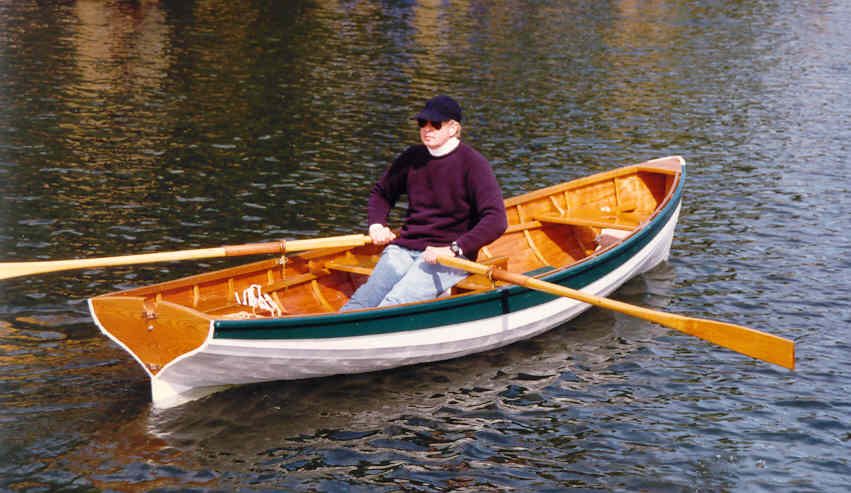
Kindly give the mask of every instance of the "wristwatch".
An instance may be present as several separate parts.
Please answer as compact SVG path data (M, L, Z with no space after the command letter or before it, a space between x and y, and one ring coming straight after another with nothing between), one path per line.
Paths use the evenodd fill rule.
M453 241L450 245L450 249L455 256L457 257L464 258L463 252L459 245L458 245L456 241Z

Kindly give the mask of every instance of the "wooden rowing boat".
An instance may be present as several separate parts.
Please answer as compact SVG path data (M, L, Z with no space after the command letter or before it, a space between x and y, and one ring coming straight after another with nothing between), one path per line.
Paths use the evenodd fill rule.
M171 407L233 385L265 381L312 378L338 374L366 372L458 357L499 347L535 336L576 316L588 308L587 304L516 286L495 283L481 274L470 276L440 298L424 302L342 313L338 310L374 267L382 247L367 244L362 246L322 249L274 258L140 288L90 298L90 311L101 330L138 360L151 379L153 404L157 407ZM667 259L679 211L685 173L684 159L675 156L628 166L538 190L505 201L509 225L504 235L481 250L478 261L605 297L628 280Z

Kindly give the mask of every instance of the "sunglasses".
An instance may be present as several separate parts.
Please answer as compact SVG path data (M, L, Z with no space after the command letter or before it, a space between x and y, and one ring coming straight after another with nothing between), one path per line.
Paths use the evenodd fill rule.
M426 126L426 125L430 123L432 127L436 130L440 130L442 126L442 122L438 121L432 121L424 119L418 119L417 121L420 128L422 128Z

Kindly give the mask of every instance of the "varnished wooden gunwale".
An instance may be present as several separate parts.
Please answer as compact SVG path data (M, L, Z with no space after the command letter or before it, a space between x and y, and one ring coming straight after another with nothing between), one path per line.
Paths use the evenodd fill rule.
M331 251L317 251L271 259L140 288L116 294L139 296L156 301L165 299L205 312L224 313L223 306L239 307L230 300L250 284L259 284L267 292L285 291L281 298L299 298L303 301L314 298L315 303L307 303L321 312L328 311L328 298L345 302L340 296L328 295L336 290L346 293L359 283L354 278L366 276L377 259L380 250L372 245ZM491 256L505 256L511 259L507 267L510 271L523 272L546 266L563 267L581 260L591 253L594 236L607 225L621 229L635 229L641 224L590 219L588 210L572 224L568 216L559 225L557 218L547 222L546 216L558 216L576 206L567 197L588 186L608 187L610 182L612 195L617 191L617 180L664 176L675 178L678 171L673 168L635 165L549 187L506 200L510 227L502 237L488 247L479 258L483 260ZM653 208L638 215L646 222L664 203L654 196ZM310 312L296 309L288 312L293 315L303 315ZM672 190L672 182L664 185L666 191ZM304 291L311 296L300 295L291 291ZM225 303L210 300L227 299ZM608 194L607 189L596 194ZM656 192L657 197L665 194Z

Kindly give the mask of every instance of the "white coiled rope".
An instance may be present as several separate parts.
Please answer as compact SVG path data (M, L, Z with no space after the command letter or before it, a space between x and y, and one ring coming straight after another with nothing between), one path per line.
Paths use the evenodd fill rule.
M237 303L241 305L251 307L255 315L259 309L267 312L272 316L277 317L282 316L283 312L279 305L268 294L263 293L260 285L254 284L243 291L241 300L239 293L234 293Z

